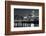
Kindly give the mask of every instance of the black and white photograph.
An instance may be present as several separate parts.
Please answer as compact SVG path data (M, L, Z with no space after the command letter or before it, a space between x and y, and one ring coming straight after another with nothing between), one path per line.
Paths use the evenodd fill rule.
M38 27L39 25L39 9L24 9L18 8L14 8L14 27ZM31 25L32 24L34 25Z

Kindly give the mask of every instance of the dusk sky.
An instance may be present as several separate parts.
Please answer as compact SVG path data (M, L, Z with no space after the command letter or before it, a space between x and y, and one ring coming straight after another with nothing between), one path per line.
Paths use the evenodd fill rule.
M35 13L33 14L38 15L39 11L39 9L20 9L14 8L14 15L18 14L16 15L21 14L21 15L24 14L22 15L31 14L33 10Z

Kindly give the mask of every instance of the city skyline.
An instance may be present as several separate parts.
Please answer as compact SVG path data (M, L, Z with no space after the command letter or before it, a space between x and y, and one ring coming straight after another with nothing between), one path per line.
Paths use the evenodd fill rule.
M31 24L34 24L34 26L40 26L38 25L39 23L39 9L18 9L14 8L14 27L31 27Z

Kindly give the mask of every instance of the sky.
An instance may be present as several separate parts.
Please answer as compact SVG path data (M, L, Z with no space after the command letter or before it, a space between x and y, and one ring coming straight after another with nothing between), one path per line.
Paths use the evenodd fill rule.
M14 8L14 15L18 14L16 15L20 14L18 15L25 15L32 14L33 10L35 13L33 14L38 15L39 13L39 9L26 9Z

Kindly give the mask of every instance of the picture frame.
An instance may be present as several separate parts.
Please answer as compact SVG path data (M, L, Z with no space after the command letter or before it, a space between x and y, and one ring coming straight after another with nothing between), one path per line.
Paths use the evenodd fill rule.
M35 33L44 33L45 32L45 6L44 6L44 3L36 3L36 2L19 2L19 1L5 1L5 33L6 35L18 35L18 34L35 34ZM38 16L38 18L35 17L35 20L38 19L38 22L37 23L38 25L37 27L36 26L34 27L34 24L32 22L30 23L31 25L30 25L30 28L29 25L28 25L29 23L25 23L27 21L28 22L28 20L29 20L29 22L30 22L30 20L32 20L34 22L32 19L29 19L26 17L30 13L30 11L32 12L30 16L31 16L31 18L32 18L32 16L31 15L32 15L33 12L32 11L34 10L35 11L35 16ZM20 15L20 13L21 13L21 16L24 16L24 18L27 18L27 19L23 19L22 21L21 18L20 19L16 19L16 15L15 14L19 14ZM19 21L19 23L17 22L17 23L15 23L16 22L16 20ZM20 20L22 23L20 23ZM24 16L26 14L26 16ZM23 21L23 20L25 20L25 21ZM36 21L35 24L36 24ZM21 10L23 10L21 11ZM29 11L29 10L31 10ZM36 12L38 12L36 13ZM26 13L24 14L24 13ZM34 19L34 17L33 18ZM23 22L25 22L23 23ZM24 24L22 25L22 24ZM20 11L20 12L19 12ZM23 12L22 11L23 11ZM27 12L28 11L28 12ZM19 13L18 13L19 12ZM22 12L22 13L21 12ZM38 13L39 12L39 13ZM22 14L23 14L23 15ZM29 16L28 16L29 17ZM19 18L19 17L18 17ZM22 22L23 21L23 22ZM17 24L18 24L18 25ZM15 25L15 26L14 25ZM16 25L17 25L17 26Z

